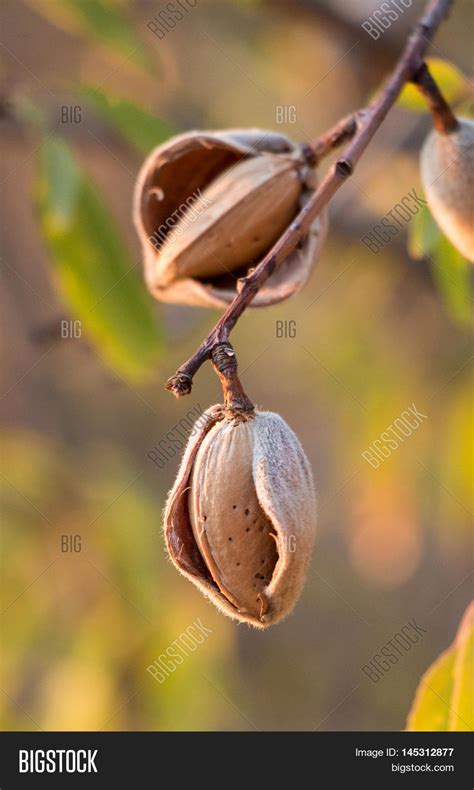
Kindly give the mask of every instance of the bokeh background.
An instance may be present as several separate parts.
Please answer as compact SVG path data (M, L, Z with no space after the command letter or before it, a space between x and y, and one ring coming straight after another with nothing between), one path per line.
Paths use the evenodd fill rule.
M378 6L371 2L229 2L199 0L161 39L146 26L163 6L149 1L4 0L2 29L3 235L2 477L4 526L2 560L2 726L6 729L105 730L402 730L421 674L452 640L471 593L470 473L469 296L467 266L438 253L408 255L406 227L377 255L364 246L362 238L413 187L421 194L416 154L431 124L427 116L399 106L386 120L352 178L331 203L331 229L323 255L303 293L268 310L246 312L233 334L244 386L256 404L280 413L299 435L313 466L319 495L318 539L304 595L291 618L262 634L220 615L165 559L160 513L178 467L178 455L159 467L147 455L193 409L203 409L220 399L219 383L208 366L199 371L191 397L177 402L163 389L164 380L192 353L219 313L152 303L142 284L139 246L130 219L133 182L144 153L175 130L244 126L276 128L299 140L312 139L349 111L363 105L390 68L423 4L418 1L376 41L360 25ZM460 1L437 37L432 54L467 73L470 59L469 3ZM377 684L364 674L362 667L413 617L427 633ZM361 454L412 403L428 417L377 470ZM162 684L146 668L197 620L213 632ZM68 184L90 184L81 212L73 215ZM60 320L80 320L79 337L61 338ZM78 120L65 122L62 107L79 107ZM63 536L76 536L76 551L63 552ZM277 326L292 321L291 337L278 337ZM465 108L467 81L461 77L458 100ZM280 124L279 107L294 107Z

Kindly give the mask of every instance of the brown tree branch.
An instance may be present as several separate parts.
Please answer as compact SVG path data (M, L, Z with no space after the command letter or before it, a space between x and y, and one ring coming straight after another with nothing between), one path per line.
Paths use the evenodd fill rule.
M303 143L302 148L309 163L315 166L336 148L346 141L352 138L360 126L364 116L364 109L343 118L313 142Z
M435 103L441 114L438 89L433 89L434 81L426 76L427 70L423 68L425 54L431 39L442 21L447 15L454 0L429 0L423 15L407 41L404 49L389 78L369 106L342 120L315 142L304 146L314 160L319 160L337 145L352 136L351 141L344 153L330 168L324 179L294 220L268 253L250 274L242 280L239 292L195 353L166 383L165 387L179 397L191 391L193 377L205 361L213 358L213 352L219 345L232 349L228 342L230 333L242 314L268 278L296 247L299 242L306 234L313 221L351 174L369 143L396 101L405 83L415 81L429 101L430 109ZM231 400L234 408L248 411L250 402L242 389L237 377L237 365L235 358L231 374L219 370L227 401ZM230 386L232 394L231 398L226 397Z

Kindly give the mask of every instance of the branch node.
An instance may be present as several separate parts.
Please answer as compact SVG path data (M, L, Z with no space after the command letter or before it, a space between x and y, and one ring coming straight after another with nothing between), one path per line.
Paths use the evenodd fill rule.
M228 376L237 370L237 361L235 353L231 344L229 343L220 343L214 347L211 353L211 359L218 372L226 376Z
M313 146L306 142L303 142L300 146L301 152L304 160L310 167L314 167L318 161L318 157Z
M351 175L353 170L353 166L349 160L345 159L339 159L336 164L336 168L338 173L345 178Z
M244 391L237 374L237 359L232 345L227 342L216 344L211 352L211 358L213 366L220 380L223 389L225 405L228 416L232 416L254 411L254 406Z
M192 377L188 374L179 371L168 379L165 385L165 389L170 391L178 398L190 394L192 387Z

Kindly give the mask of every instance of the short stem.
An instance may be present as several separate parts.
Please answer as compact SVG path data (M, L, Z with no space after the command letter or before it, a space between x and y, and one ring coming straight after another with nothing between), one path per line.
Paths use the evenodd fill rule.
M426 64L424 62L413 78L413 82L425 99L433 117L433 122L436 129L441 133L448 134L452 132L458 128L458 122L449 105L444 98L437 84L433 78Z
M365 111L361 110L347 116L339 121L332 127L315 140L310 142L303 143L301 147L307 159L313 166L317 166L321 160L346 141L352 138L357 131L359 123L363 117Z
M213 350L211 355L213 367L221 382L224 396L224 403L227 410L234 416L247 412L253 412L254 406L246 394L239 379L237 371L237 361L235 353L231 344L227 342L216 345Z

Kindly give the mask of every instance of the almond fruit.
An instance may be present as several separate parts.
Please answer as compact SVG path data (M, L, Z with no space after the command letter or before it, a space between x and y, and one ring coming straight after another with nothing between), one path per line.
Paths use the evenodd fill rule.
M254 261L272 246L286 228L297 212L301 188L301 182L295 160L272 154L267 154L244 159L219 176L202 192L198 201L206 208L197 216L193 204L184 212L176 226L172 231L170 243L164 243L157 262L157 277L164 287L176 279L185 277L210 278L233 271L248 262Z
M268 412L257 412L229 420L222 406L214 406L207 411L193 432L165 510L165 536L171 559L179 570L192 581L227 615L262 629L279 621L292 610L303 588L315 535L316 503L311 471L303 450L296 436L279 415Z
M442 132L434 129L425 141L421 154L421 174L424 189L431 213L446 236L461 254L470 261L474 262L474 124L472 120L458 118L458 126L451 132Z
M137 180L134 199L134 221L142 246L145 278L148 288L155 297L163 301L221 308L231 302L237 293L238 279L248 273L271 248L309 198L317 184L315 172L308 164L300 147L283 135L257 129L214 132L190 132L173 138L153 151L143 165ZM306 281L318 257L326 233L327 215L325 211L312 223L309 233L296 250L283 261L251 302L251 306L265 306L282 300L297 292Z

